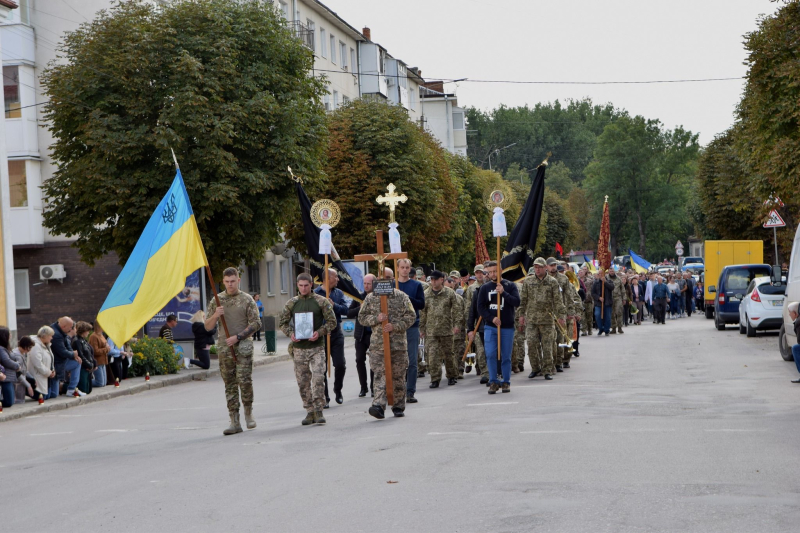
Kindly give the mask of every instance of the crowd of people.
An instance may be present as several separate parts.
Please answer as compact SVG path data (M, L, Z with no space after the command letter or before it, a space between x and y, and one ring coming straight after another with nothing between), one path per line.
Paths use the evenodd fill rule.
M35 336L21 336L14 347L11 346L10 331L4 326L0 326L0 400L4 409L29 399L42 402L64 395L68 397L81 397L91 393L92 389L127 379L127 372L133 354L124 347L117 347L111 338L107 337L98 323L91 324L84 321L74 322L70 317L61 317L53 324L41 327Z

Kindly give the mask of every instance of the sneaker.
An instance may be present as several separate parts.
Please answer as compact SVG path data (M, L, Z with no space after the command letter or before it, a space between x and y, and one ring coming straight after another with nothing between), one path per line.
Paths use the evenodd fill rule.
M496 383L491 383L489 386L488 394L496 394L499 388L499 385Z
M502 393L510 393L510 383L503 383L501 386Z

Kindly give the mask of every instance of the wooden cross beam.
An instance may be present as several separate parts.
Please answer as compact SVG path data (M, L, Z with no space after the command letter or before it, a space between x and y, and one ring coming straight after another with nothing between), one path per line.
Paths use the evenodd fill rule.
M377 253L373 254L359 254L354 257L354 261L378 261L378 279L384 279L384 262L388 259L400 259L407 258L406 252L390 254L384 254L383 233L381 230L376 230ZM389 332L383 331L383 343L385 374L385 385L387 397L387 405L390 407L394 405L393 386L393 377L391 363L391 353ZM389 323L388 316L388 299L387 295L381 295L381 312L385 318L382 322L384 326Z

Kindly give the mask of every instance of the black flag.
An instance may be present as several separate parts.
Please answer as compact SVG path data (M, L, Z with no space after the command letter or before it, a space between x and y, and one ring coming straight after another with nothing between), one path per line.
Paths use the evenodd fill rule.
M503 278L518 283L524 279L535 258L533 254L535 250L542 213L545 187L544 182L546 164L541 164L537 169L526 203L519 217L510 234L501 262Z
M310 260L310 274L316 283L320 283L324 278L324 255L319 253L319 247L320 229L313 224L310 214L312 204L300 182L296 182L295 186L301 210L304 230L304 237L307 248L307 255ZM355 286L351 276L345 268L336 251L333 247L329 256L329 267L337 271L338 275L338 282L337 287L347 296L358 301L362 301L364 296Z

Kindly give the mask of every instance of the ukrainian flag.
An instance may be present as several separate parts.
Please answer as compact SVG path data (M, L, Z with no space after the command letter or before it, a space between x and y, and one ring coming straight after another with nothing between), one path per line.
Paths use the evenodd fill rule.
M651 266L651 264L641 257L636 254L629 248L629 254L631 257L631 263L633 268L637 273L642 274L647 272Z
M133 251L107 297L98 315L97 319L107 334L117 345L121 345L135 335L138 330L184 288L186 277L199 268L208 264L188 195L179 169L171 186L151 217Z

